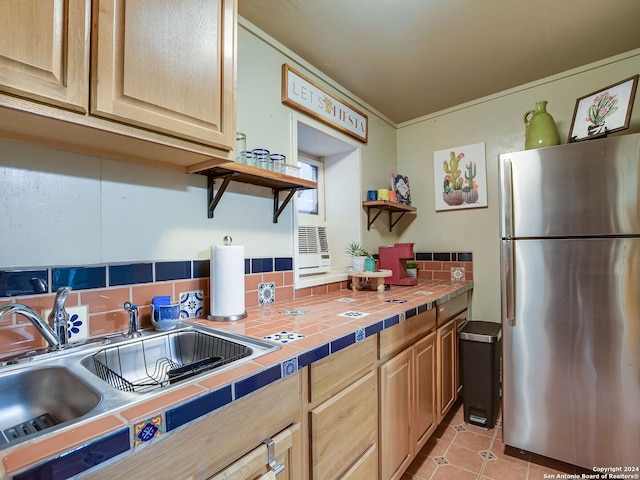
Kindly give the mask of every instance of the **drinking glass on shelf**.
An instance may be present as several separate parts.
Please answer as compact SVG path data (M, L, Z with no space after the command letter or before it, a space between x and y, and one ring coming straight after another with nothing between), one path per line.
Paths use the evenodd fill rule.
M237 161L241 163L245 163L245 159L241 154L246 151L246 135L241 132L236 132L235 156Z
M254 157L255 165L260 168L267 170L269 170L270 158L269 159L270 152L266 149L259 148L252 150Z
M241 158L240 162L251 166L255 166L255 158L254 154L250 151L242 151L241 154Z
M284 173L285 169L285 163L286 159L285 155L281 154L270 154L271 168L274 172Z

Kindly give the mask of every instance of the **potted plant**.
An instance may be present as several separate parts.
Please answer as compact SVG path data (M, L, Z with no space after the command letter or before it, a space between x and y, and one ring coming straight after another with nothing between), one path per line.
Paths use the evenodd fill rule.
M407 277L413 278L417 278L418 267L418 263L410 261L406 263Z
M351 256L351 261L352 265L351 269L355 272L363 272L365 265L365 260L369 255L367 251L363 248L359 242L351 241L347 246L345 252Z

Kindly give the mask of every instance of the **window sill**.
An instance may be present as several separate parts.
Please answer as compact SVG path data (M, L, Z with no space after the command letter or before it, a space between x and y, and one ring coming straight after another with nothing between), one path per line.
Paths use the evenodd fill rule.
M348 275L346 271L333 271L322 274L300 277L295 285L295 289L305 288L348 280Z

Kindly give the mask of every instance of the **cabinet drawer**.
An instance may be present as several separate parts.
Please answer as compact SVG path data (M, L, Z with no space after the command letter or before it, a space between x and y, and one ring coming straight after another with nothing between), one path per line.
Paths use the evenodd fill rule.
M431 309L414 316L404 322L387 329L380 332L380 359L388 358L399 351L404 347L420 338L436 327L436 309Z
M268 448L266 444L262 444L236 461L231 465L208 480L240 480L260 478L270 470L269 463ZM277 464L285 467L278 477L279 480L289 479L294 480L296 475L291 469L290 455L294 444L294 436L298 434L300 427L298 423L281 432L272 438L274 445L274 458Z
M310 412L310 461L313 480L329 480L337 478L339 474L356 461L371 445L375 445L377 426L377 385L375 372L369 372L365 376Z
M372 369L376 359L376 336L371 336L366 339L310 365L309 370L309 401L315 404L328 398L341 390L363 375L367 370Z
M442 304L437 306L437 322L438 326L442 325L459 313L467 309L468 303L468 294L464 293Z
M377 473L377 449L373 444L357 461L345 474L340 477L340 480L349 480L372 479L378 478Z

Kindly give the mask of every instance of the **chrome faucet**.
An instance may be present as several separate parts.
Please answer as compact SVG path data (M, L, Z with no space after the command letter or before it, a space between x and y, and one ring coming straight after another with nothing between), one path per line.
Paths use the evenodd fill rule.
M53 309L48 318L51 326L32 308L24 304L14 303L7 304L0 307L0 320L6 316L12 314L20 314L29 319L49 344L51 348L55 350L68 347L68 330L67 323L69 319L69 315L64 306L67 297L71 290L70 286L58 288Z
M128 311L129 315L129 331L123 334L127 338L136 338L141 336L142 334L140 331L138 315L138 307L130 302L124 302L123 308Z

